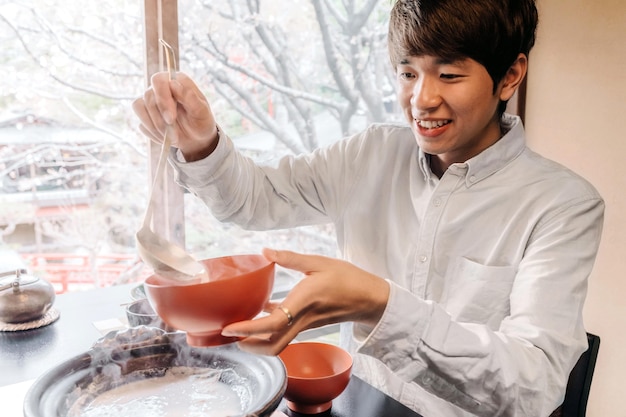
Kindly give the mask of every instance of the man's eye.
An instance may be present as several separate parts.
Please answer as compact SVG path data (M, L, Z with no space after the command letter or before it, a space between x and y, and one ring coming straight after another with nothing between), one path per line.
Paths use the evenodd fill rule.
M399 72L399 77L403 79L409 79L414 78L414 74L413 74L409 72L401 72L400 74Z
M440 78L445 79L455 79L460 77L460 76L456 74L442 73L440 76Z

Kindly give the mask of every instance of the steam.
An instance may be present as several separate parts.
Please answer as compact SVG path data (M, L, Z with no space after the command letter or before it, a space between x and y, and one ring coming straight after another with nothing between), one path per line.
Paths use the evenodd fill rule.
M199 410L205 410L196 415L206 415L207 408L218 409L213 397L220 395L230 395L237 400L239 410L235 415L240 415L253 401L255 387L247 377L217 355L210 362L201 354L209 350L201 352L185 344L185 333L167 333L157 328L140 326L123 331L111 332L97 342L89 352L91 362L88 369L89 375L77 381L74 388L69 394L66 401L69 409L68 417L130 416L134 417L164 415L170 415L156 412L157 409L167 409L174 406L163 403L163 398L187 396L183 401L187 401ZM150 379L152 383L188 385L193 387L192 391L182 389L174 395L165 393L161 398L151 397L139 397L118 409L113 405L88 408L93 404L97 404L98 399L124 385L124 392L144 388ZM127 411L142 408L153 411L147 414ZM192 411L189 415L195 415Z
M221 258L219 262L215 261L206 263L205 265L212 280L221 279L228 279L242 274L251 272L259 269L268 263L261 258L256 256L234 256Z
M216 417L223 417L242 414L244 405L240 396L230 386L222 381L222 373L233 372L233 369L202 369L183 367L168 368L164 375L158 378L146 378L136 381L106 392L99 396L81 412L81 417L96 417L117 416L148 417L177 415L185 415L190 417L210 415Z
M192 278L186 276L182 276L175 271L161 271L158 273L159 283L167 285L190 285L199 284L207 282L232 278L251 272L255 271L267 265L268 261L261 255L236 255L210 259L202 261L205 268L205 274L200 274Z

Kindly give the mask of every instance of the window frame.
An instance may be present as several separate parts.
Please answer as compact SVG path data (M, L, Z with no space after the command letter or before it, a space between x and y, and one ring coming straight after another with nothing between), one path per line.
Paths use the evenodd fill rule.
M145 81L146 89L150 84L150 80L153 74L166 69L165 56L158 39L164 39L175 50L176 68L179 68L178 15L178 0L143 0ZM154 211L152 222L152 227L154 231L170 241L185 248L184 195L182 188L175 183L174 178L173 168L167 163L163 184L155 184L156 209ZM148 179L152 184L162 145L150 140L149 149Z

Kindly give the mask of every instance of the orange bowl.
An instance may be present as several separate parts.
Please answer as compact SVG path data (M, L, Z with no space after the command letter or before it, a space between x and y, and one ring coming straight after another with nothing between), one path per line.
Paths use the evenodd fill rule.
M176 329L185 331L188 345L197 347L220 345L237 341L236 337L225 337L221 335L222 328L231 323L254 318L262 311L271 294L274 281L275 264L269 261L263 255L236 255L202 260L210 278L206 283L199 280L175 281L155 274L147 278L144 284L146 295L152 307L165 323Z
M342 393L348 384L350 379L353 361L351 356L348 352L337 346L325 343L313 342L301 342L288 345L279 355L285 366L287 373L287 387L284 397L287 401L287 405L290 410L303 414L316 414L324 412L331 408L333 400Z

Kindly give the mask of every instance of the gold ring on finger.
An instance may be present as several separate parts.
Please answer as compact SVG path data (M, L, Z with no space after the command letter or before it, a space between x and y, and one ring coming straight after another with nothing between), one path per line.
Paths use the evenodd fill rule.
M277 308L280 310L287 316L288 322L287 321L287 326L291 326L293 322L294 318L290 311L285 307L283 305L279 305Z

